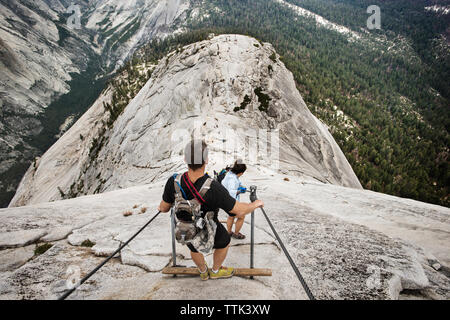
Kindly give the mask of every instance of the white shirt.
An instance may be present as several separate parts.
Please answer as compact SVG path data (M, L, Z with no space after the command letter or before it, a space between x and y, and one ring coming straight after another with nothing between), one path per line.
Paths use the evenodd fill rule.
M241 186L241 183L237 175L230 171L229 171L224 178L221 183L226 188L230 195L232 197L238 201L240 201L240 195L237 194L238 190Z

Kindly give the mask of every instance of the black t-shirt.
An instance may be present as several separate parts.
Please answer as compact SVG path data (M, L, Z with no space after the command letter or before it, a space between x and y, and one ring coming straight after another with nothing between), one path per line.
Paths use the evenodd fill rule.
M213 180L209 189L204 196L205 204L202 204L201 209L203 213L211 211L215 211L214 219L217 220L219 208L228 213L235 207L236 200L229 195L229 193L225 187L215 180ZM173 176L168 179L164 190L163 199L166 203L173 204L175 200L175 195L174 178ZM194 199L194 195L192 194L182 178L181 181L181 186L186 196L186 200L190 200ZM205 175L197 180L193 185L199 191L209 176L205 174ZM182 212L177 214L177 219L185 221L192 221L192 217L187 213Z

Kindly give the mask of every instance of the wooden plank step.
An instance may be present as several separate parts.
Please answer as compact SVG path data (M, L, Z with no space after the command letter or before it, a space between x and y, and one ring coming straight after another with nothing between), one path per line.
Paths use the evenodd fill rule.
M236 268L235 271L235 276L272 276L272 271L271 269L263 268L253 268L255 269L247 268ZM177 267L165 267L162 272L163 274L180 275L199 275L199 272L197 268Z

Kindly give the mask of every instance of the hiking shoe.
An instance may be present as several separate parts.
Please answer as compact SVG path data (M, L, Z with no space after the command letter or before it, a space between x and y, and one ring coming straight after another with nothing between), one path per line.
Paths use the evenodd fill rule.
M209 273L209 278L212 279L230 278L231 277L235 274L235 269L233 268L221 267L216 274L211 269Z
M246 236L241 233L235 234L237 233L233 233L232 236L234 238L240 240L242 240L246 238Z
M205 281L209 279L210 278L209 274L209 270L207 265L205 262L206 270L204 273L201 273L199 269L200 274L200 277L202 281Z

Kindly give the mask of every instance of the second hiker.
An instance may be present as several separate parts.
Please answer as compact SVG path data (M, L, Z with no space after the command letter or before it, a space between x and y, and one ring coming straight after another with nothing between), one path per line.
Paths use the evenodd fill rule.
M230 169L221 183L226 188L230 195L232 197L238 201L240 201L240 194L246 193L246 188L242 186L239 178L243 175L247 168L245 164L238 160L234 164L232 168ZM237 239L245 239L245 235L240 232L244 223L245 216L241 216L237 217L236 214L228 213L229 215L227 222L227 230L230 235L231 236ZM233 224L235 224L235 230L233 233L232 230Z

